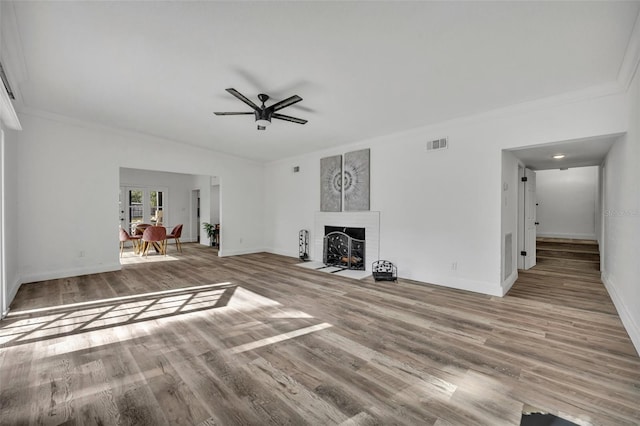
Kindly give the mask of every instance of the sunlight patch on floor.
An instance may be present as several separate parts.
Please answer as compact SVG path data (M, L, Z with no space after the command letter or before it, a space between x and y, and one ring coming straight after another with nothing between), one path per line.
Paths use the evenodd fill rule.
M291 319L310 318L314 317L302 311L290 309L285 309L271 315L271 318L278 319Z
M92 347L92 340L104 341L106 333L119 341L152 333L159 327L166 327L174 321L185 321L185 314L209 316L219 312L259 312L263 310L275 308L279 311L272 315L277 318L313 318L308 314L295 310L280 311L281 304L274 300L228 282L219 283L160 291L43 308L20 311L12 311L0 329L0 343L10 346L36 343L41 340L52 340L50 347L57 346L57 341L61 342L60 353L80 350ZM266 310L267 317L271 319L271 314Z
M0 344L17 345L31 343L44 339L63 339L89 332L103 332L106 328L110 332L113 327L127 326L147 321L165 319L179 315L226 307L228 301L232 299L237 287L228 282L147 293L51 307L20 311L11 311L0 330Z
M282 306L280 303L272 299L260 295L254 292L241 287L237 287L232 298L231 298L227 304L228 307L240 310L247 310L258 309L268 307Z
M123 265L127 265L158 262L177 261L181 260L180 258L169 255L165 255L153 253L150 253L147 257L135 254L135 253L131 251L129 252L125 252L120 259L120 263Z
M229 353L235 354L244 352L280 342L328 328L333 326L331 324L325 323L314 325L289 332L283 333L279 335L262 339L245 344L239 345L229 349Z
M109 303L128 300L146 298L162 295L166 295L174 293L181 293L218 287L226 287L232 284L230 282L220 282L222 283L209 284L171 289L163 290L155 292L151 292L96 300L91 301L60 305L49 307L38 308L29 310L10 311L6 317L7 318L12 318L21 315L28 315L40 312L48 312L86 306L97 305L104 303Z

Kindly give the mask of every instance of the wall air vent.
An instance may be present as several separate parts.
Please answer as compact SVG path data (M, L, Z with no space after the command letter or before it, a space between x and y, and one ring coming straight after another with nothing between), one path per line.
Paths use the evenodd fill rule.
M10 85L1 62L0 64L0 77L10 99L15 100L15 97Z
M428 141L427 144L427 151L446 149L448 148L448 138L441 138L436 140Z

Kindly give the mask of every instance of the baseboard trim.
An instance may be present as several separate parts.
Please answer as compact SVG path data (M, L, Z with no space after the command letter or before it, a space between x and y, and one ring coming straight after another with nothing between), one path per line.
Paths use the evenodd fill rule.
M639 356L640 354L640 325L637 324L624 302L623 298L617 293L615 284L606 272L602 271L601 278L615 306L619 316Z
M88 266L55 271L50 271L34 274L24 275L21 280L23 284L41 281L71 277L84 275L118 271L122 269L121 263L114 263L112 264L108 264L96 266Z
M437 285L443 287L467 291L492 296L503 297L501 285L496 285L486 282L475 281L457 277L446 277L443 279L434 279L432 278L428 279L412 276L410 277L399 274L399 278L403 278L421 282L430 285Z
M271 248L267 248L263 251L273 254L289 257L299 258L299 252L295 252L291 251L277 249Z
M265 252L266 250L262 248L259 249L220 249L218 253L219 258L220 257L224 257L240 255L260 253L261 252Z
M3 311L1 315L1 319L2 318L6 317L10 310L10 306L16 295L22 283L18 278L14 284L13 286L8 289L9 290L7 294L6 295L7 299L5 301L6 305L6 309L5 307L3 307Z
M505 296L507 293L517 280L518 276L518 273L516 269L511 275L511 276L504 281L501 285L502 291L502 296Z

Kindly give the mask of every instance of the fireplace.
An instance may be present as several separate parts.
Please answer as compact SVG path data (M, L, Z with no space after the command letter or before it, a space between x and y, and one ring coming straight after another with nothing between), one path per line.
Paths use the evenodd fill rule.
M339 267L345 272L349 272L360 273L366 271L371 271L371 267L372 263L380 258L379 248L380 240L380 212L374 211L364 211L360 212L316 212L314 218L314 226L311 233L312 239L310 258L312 262L316 262L322 266L324 263L324 239L326 232L326 227L334 227L340 231L346 227L353 228L365 228L366 238L362 234L359 239L365 239L364 263L365 271L350 271L345 268Z
M353 270L366 270L365 255L365 228L330 226L325 226L323 242L323 264Z

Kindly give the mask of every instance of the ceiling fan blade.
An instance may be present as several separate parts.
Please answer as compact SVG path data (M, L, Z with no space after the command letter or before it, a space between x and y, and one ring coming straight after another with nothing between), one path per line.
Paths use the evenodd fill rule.
M275 113L270 116L273 118L279 119L296 123L300 124L304 124L307 123L307 120L302 119L289 116L281 114Z
M297 94L286 99L276 103L267 108L273 111L277 111L291 105L301 101L304 100L299 96Z
M215 115L254 115L254 112L214 112Z
M225 90L251 107L255 110L258 110L259 108L256 104L233 88L229 88Z

